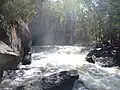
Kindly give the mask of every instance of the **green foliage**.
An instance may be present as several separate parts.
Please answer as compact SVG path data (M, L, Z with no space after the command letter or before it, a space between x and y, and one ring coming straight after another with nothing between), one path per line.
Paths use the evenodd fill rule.
M92 13L94 17L93 21L95 21L95 23L93 23L94 27L93 28L92 33L95 39L95 40L99 41L110 40L111 42L112 44L112 42L118 40L119 42L120 38L120 27L119 29L120 25L120 15L119 17L120 11L120 1L118 0L98 0L97 5L96 7L94 3L92 7L93 7Z
M37 17L40 17L35 20L41 24L35 26L41 26L37 29L42 28L44 23L44 27L45 27L42 32L49 30L51 32L63 32L67 35L66 36L62 38L64 38L66 37L73 40L73 41L82 39L87 41L92 40L100 41L101 42L105 40L116 41L112 39L114 39L118 40L119 37L120 39L120 1L118 0L57 0L56 2L50 1L43 2L39 9L38 7L37 10L37 12L39 16Z
M31 20L31 18L34 14L34 6L32 2L32 0L1 0L0 3L1 4L0 9L1 13L5 16L6 20L12 20L21 18L23 20L27 22L27 21Z
M68 13L68 12L72 14L73 13L74 13L78 16L75 16L79 18L77 19L80 20L84 14L87 9L88 9L84 1L82 0L64 0L62 3L61 1L53 2L51 3L51 7L52 11L57 13L56 17L60 18L60 21L63 21L65 17L66 13Z
M89 33L90 31L88 26L89 26L87 22L87 16L86 12L88 11L88 7L84 1L85 0L66 0L60 1L59 0L55 2L51 1L41 2L43 3L39 5L36 10L37 13L35 18L34 16L32 27L33 27L34 35L33 37L37 37L36 36L44 39L44 37L52 33L54 33L54 35L52 35L55 39L54 43L55 42L58 42L63 44L64 43L68 44L72 44L77 42L81 40L89 42L88 41L91 39ZM38 0L37 4L37 6L39 2Z

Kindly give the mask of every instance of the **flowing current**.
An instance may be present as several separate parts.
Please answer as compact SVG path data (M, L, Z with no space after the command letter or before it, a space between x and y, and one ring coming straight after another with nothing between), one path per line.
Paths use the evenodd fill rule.
M21 65L19 70L17 70L12 73L4 78L0 86L0 90L13 90L13 87L21 85L24 85L29 83L40 77L44 76L48 76L51 74L62 71L68 70L72 70L74 69L78 71L79 73L79 80L81 80L89 89L90 90L120 90L120 71L117 67L111 68L103 68L97 65L91 64L85 61L86 54L89 52L85 51L85 47L77 46L35 46L37 47L33 47L32 61L31 65L27 65L25 66ZM85 87L80 87L79 83L77 86L77 89L72 89L75 90L88 90L83 88ZM29 87L25 90L31 90Z

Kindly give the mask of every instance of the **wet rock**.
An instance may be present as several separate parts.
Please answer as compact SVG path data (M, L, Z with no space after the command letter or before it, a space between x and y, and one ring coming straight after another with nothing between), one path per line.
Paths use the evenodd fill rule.
M101 43L97 44L95 48L89 52L86 58L86 62L87 61L91 63L99 63L100 66L107 67L120 66L119 58L120 58L119 52L115 52L118 51L114 48L113 48L112 44L111 44L107 42L108 43Z
M18 90L24 90L25 85L20 85L22 86L19 86L15 89Z
M27 65L31 64L31 60L32 62L31 57L31 52L29 52L24 58L22 61L22 65Z
M76 70L72 70L70 71L63 71L58 73L52 74L51 75L42 77L38 79L39 78L35 78L34 80L27 82L26 83L26 84L15 87L18 89L18 88L22 88L22 90L72 90L74 86L75 81L79 78L79 76Z
M0 73L4 71L5 70L14 70L18 69L18 66L20 62L24 60L25 65L31 63L31 56L30 52L31 48L31 42L30 44L31 39L30 36L31 38L30 30L28 28L28 24L24 23L25 22L21 20L15 21L5 21L1 20L0 24L0 71L1 71ZM1 15L0 18L1 19Z
M79 77L79 75L75 72L77 71L64 71L62 72L58 73L60 74L55 74L48 77L44 77L42 80L43 84L42 82L43 86L43 90L72 90L74 83Z
M96 49L91 51L87 54L86 60L91 63L95 63L95 61L92 57L92 54L93 56L96 52Z
M20 58L18 54L14 52L14 50L2 41L0 41L0 83L2 81L3 71L6 70L12 70L10 69L14 70L12 69L17 69L17 65L19 64L20 60Z
M29 43L31 40L31 32L28 27L28 23L27 25L23 20L20 20L16 23L18 23L18 27L16 27L17 31L17 35L21 40L21 42L23 46L29 44Z
M83 81L79 79L80 80L76 80L74 84L73 90L90 90L84 83Z
M27 25L24 21L20 20L18 22L18 27L16 27L17 31L17 35L21 40L21 45L23 46L21 46L23 50L23 55L22 64L24 65L31 64L31 51L30 53L31 49L31 43L32 45L31 40L31 32L28 27L28 23Z
M14 68L17 67L13 64L18 63L16 62L20 60L20 59L19 55L14 52L14 50L4 43L5 42L0 41L0 68L2 68L4 70L8 69L12 69L14 67ZM12 62L14 63L9 63ZM8 64L8 65L7 66L7 64ZM13 66L13 65L14 65L15 66Z
M4 17L1 13L0 16L0 23L4 21Z

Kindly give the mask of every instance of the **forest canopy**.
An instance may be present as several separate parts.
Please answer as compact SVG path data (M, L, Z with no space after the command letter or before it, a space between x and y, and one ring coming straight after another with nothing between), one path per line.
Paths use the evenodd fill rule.
M86 28L83 28L85 22L83 22L86 15L85 14L88 10L88 4L92 3L92 1L90 2L84 2L84 0L59 0L55 1L51 0L47 1L48 0L41 2L43 3L39 4L39 0L36 0L36 6L37 4L36 10L36 14L34 18L33 17L32 28L33 32L33 36L35 40L35 42L37 38L40 45L40 43L45 44L71 44L75 43L80 40L86 41L86 42L90 40L89 35L89 33L86 33L86 31L87 25Z
M32 20L32 24L33 36L35 40L39 39L38 42L42 43L51 42L51 44L72 44L76 43L80 41L90 42L93 41L97 41L101 42L105 40L105 39L110 41L111 43L120 42L120 15L119 17L120 11L120 1L118 0L0 0L0 14L4 16L5 20L9 21L21 19L27 22ZM48 40L52 38L52 41ZM47 40L45 42L44 38L45 39ZM33 16L33 21L32 19Z
M2 14L5 18L7 21L13 20L17 19L16 20L21 18L22 20L27 21L31 20L31 19L34 14L34 5L32 0L0 0L0 14Z
M40 0L36 0L37 7L36 8L36 14L33 20L32 26L33 28L33 37L37 37L41 38L42 41L47 38L50 34L52 35L48 37L53 39L52 43L57 44L73 44L80 41L90 42L93 41L97 41L101 42L105 40L110 40L112 44L112 42L118 40L119 42L120 27L119 29L120 23L120 18L119 14L120 10L120 1L118 0L55 0L46 0L42 2L42 3L38 5L39 1Z

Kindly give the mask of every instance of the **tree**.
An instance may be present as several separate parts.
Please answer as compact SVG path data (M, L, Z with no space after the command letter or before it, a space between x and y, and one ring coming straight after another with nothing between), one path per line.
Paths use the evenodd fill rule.
M25 21L27 22L27 21L31 20L32 15L33 17L34 11L34 6L32 2L34 1L30 0L1 0L0 3L0 8L1 14L3 14L5 16L6 20L10 21L11 20L15 20L16 18L16 20L20 18Z

